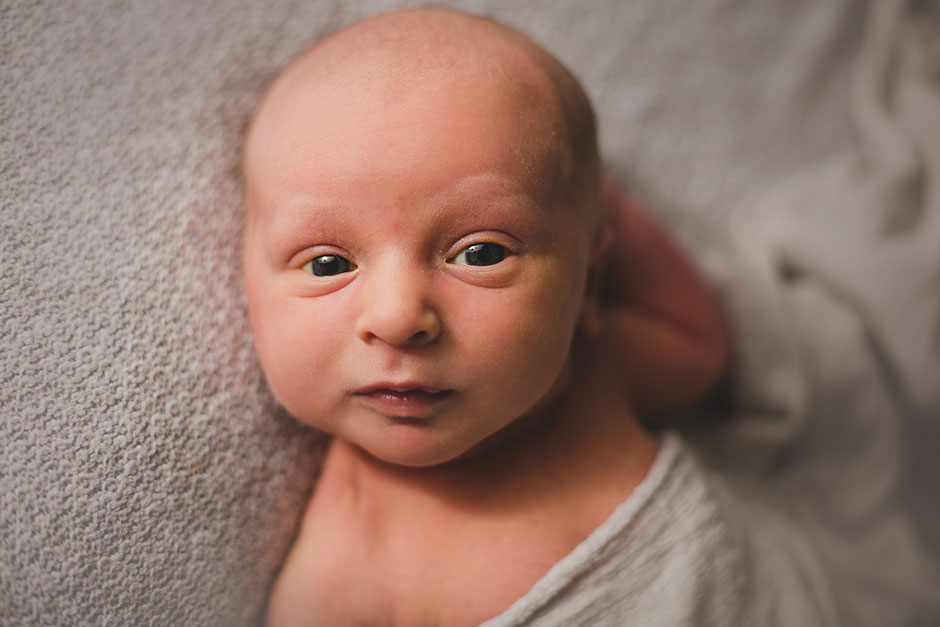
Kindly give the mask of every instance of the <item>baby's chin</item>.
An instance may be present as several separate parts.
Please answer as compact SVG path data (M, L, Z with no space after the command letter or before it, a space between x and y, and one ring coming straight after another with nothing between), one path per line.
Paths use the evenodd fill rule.
M510 444L539 422L540 414L527 413L499 428L495 432L465 433L458 434L442 425L429 421L405 419L388 419L388 423L378 430L370 429L366 431L339 433L333 435L352 445L370 458L389 465L410 468L432 468L445 466L484 457L490 452Z
M363 438L356 438L348 440L369 457L386 464L408 468L431 468L443 466L464 458L478 445L480 441L462 439L454 440L432 433L433 427L404 423L390 428L378 442Z

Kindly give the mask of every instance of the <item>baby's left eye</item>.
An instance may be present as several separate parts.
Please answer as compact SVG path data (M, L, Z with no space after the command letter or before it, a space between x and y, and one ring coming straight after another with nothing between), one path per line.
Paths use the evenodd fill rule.
M456 263L474 266L487 266L496 264L502 261L506 256L506 249L502 246L498 244L487 242L470 245L459 252L452 258L446 261L449 263Z

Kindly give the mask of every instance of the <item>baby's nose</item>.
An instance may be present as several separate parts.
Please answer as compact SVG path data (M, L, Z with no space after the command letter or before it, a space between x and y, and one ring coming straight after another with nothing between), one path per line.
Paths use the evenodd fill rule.
M393 268L389 271L370 277L363 295L364 300L356 326L357 335L366 343L380 341L391 346L408 347L422 346L432 342L439 336L441 329L440 317L429 302L426 277L419 272L406 272Z

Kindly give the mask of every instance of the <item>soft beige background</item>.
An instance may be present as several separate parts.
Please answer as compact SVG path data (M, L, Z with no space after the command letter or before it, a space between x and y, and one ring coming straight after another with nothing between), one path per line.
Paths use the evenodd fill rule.
M0 501L0 624L70 624L251 625L288 544L315 475L321 441L276 409L254 358L239 282L240 194L237 167L242 128L266 85L287 62L326 32L360 17L407 3L279 0L76 2L6 0L0 3ZM673 224L701 258L720 259L729 228L753 210L745 200L800 169L854 146L847 115L851 63L858 51L866 4L851 0L757 0L521 1L468 1L440 3L498 17L540 39L582 77L599 110L605 154L618 179Z

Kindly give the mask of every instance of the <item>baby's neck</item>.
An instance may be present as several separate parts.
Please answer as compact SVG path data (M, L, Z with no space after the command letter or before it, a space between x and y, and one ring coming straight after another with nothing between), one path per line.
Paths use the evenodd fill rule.
M431 468L408 468L382 463L346 441L334 440L297 540L272 596L272 614L281 617L297 613L333 617L326 623L404 625L423 624L476 625L504 611L603 523L645 477L656 455L656 441L641 428L622 393L622 387L604 362L592 360L596 368L572 368L570 382L552 406L519 432L491 442L472 456Z
M557 401L518 432L469 457L434 467L416 468L396 466L377 460L358 448L342 440L334 440L327 458L320 489L353 493L380 507L398 508L413 500L431 499L469 511L484 512L503 507L525 507L527 502L556 498L562 491L600 488L611 496L596 501L602 520L620 503L645 476L655 457L658 444L639 423L610 368L596 354L580 362L593 365L575 367L569 384ZM330 494L319 494L321 498L329 500Z

